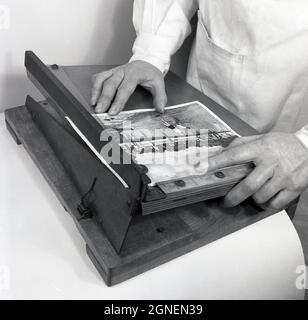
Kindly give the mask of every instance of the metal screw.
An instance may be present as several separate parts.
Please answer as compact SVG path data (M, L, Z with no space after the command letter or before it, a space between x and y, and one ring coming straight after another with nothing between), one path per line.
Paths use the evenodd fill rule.
M177 180L179 181L175 181L175 185L179 187L185 187L186 185L185 181L181 180Z
M159 233L164 233L165 232L165 228L161 227L159 228L158 228L155 230Z
M58 70L59 68L60 67L56 64L52 64L54 65L51 65L51 69L54 70Z
M224 173L222 172L217 172L216 171L215 176L220 179L224 179L226 177Z

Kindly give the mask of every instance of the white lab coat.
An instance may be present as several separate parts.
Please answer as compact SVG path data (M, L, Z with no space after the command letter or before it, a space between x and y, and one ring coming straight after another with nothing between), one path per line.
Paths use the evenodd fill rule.
M308 101L303 101L308 87L308 0L135 0L133 20L137 35L133 50L132 60L144 60L154 65L164 73L168 72L171 57L180 47L191 31L190 18L198 11L198 24L196 37L191 53L187 77L189 83L262 132L274 131L295 132L304 124L308 124ZM298 136L308 147L308 127L298 132Z

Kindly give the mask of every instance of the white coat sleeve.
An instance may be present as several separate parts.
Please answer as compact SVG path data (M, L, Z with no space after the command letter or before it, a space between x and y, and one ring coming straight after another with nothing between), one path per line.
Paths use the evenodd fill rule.
M308 149L308 125L306 125L306 126L302 128L302 129L297 132L296 133L297 138L299 139L304 146Z
M191 32L190 19L197 10L198 0L134 0L133 23L137 33L137 37L133 47L133 55L130 61L142 60L152 64L165 74L169 71L171 57L181 46L186 38Z

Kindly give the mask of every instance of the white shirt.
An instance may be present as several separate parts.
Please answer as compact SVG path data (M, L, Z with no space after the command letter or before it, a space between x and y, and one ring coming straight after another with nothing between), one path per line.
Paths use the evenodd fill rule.
M169 71L171 57L181 46L185 39L191 32L190 20L199 8L199 20L196 39L192 49L187 77L188 82L256 128L261 132L276 131L296 132L304 123L308 123L308 107L304 100L308 87L308 0L302 0L135 0L133 21L137 34L131 61L142 60L151 63L165 74ZM298 138L308 147L308 126L297 133Z

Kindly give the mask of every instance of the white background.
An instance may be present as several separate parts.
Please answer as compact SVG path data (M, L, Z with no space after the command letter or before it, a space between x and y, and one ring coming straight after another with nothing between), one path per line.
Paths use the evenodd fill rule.
M9 28L0 25L0 113L7 108L24 104L26 94L32 94L34 98L38 98L37 92L27 79L23 65L25 50L33 50L47 64L57 63L61 65L92 64L121 64L127 62L131 55L131 50L135 37L135 32L132 22L133 0L25 0L0 0L0 8L8 7L10 11L10 23ZM189 46L187 46L175 58L176 71L183 75L185 71L185 64L181 61L186 59ZM0 9L0 23L4 18Z
M134 30L131 22L132 6L133 0L89 0L12 0L6 1L0 0L0 5L7 5L10 10L10 28L0 30L0 112L9 107L24 103L26 93L35 93L34 89L26 79L23 63L25 50L30 49L36 52L47 63L70 64L109 64L126 62L130 55L130 50L134 37Z

